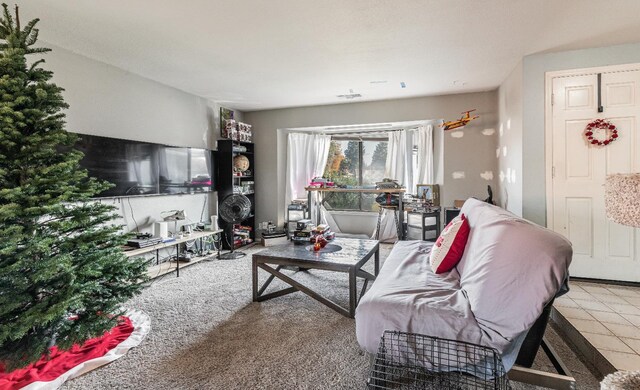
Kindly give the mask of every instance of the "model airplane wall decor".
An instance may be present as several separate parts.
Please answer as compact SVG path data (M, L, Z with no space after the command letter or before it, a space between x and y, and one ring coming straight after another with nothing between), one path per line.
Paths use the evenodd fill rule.
M448 121L444 122L441 126L443 127L445 131L451 130L463 127L471 121L475 119L479 118L479 114L472 117L471 118L470 113L476 111L475 109L467 111L462 113L462 117L458 120Z

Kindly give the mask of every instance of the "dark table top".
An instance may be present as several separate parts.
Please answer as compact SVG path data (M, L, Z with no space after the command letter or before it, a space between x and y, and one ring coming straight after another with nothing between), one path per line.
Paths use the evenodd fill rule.
M310 251L305 248L310 244L297 244L291 243L275 246L269 248L253 254L253 258L263 259L267 258L273 260L292 260L313 263L319 263L332 264L344 266L354 266L359 263L365 258L375 252L379 244L378 240L365 239L337 238L329 242L329 244L342 246L342 249L336 252L327 253Z

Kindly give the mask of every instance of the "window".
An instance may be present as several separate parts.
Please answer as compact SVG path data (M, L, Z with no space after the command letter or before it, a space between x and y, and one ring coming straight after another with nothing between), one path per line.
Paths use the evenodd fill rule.
M329 154L323 177L333 180L337 185L350 186L374 186L376 182L381 181L384 177L387 152L387 139L369 139L361 140L338 138L333 138L330 144ZM329 210L349 210L376 211L375 194L345 193L328 193L325 199L325 207Z

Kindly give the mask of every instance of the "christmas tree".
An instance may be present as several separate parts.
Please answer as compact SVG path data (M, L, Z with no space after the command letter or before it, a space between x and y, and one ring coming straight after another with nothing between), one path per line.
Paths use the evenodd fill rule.
M120 250L125 238L111 221L115 218L114 207L90 199L111 185L89 178L79 164L83 154L71 148L78 137L65 130L65 114L61 111L68 107L62 96L63 89L50 82L53 73L42 68L43 59L29 63L27 56L46 52L50 49L33 47L38 37L37 18L21 27L17 5L14 17L5 3L0 20L0 54L0 238L0 360L10 369L22 366L39 359L54 344L63 349L97 336L116 325L122 302L140 291L146 268L144 262L129 260Z

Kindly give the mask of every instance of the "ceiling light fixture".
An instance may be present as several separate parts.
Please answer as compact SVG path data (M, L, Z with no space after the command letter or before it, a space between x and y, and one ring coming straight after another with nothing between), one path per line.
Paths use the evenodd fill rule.
M404 82L400 82L401 89L402 88L406 88L406 83Z
M349 94L345 94L337 95L338 98L344 98L348 100L349 100L362 97L362 95L358 93L354 93L353 89L349 89Z

